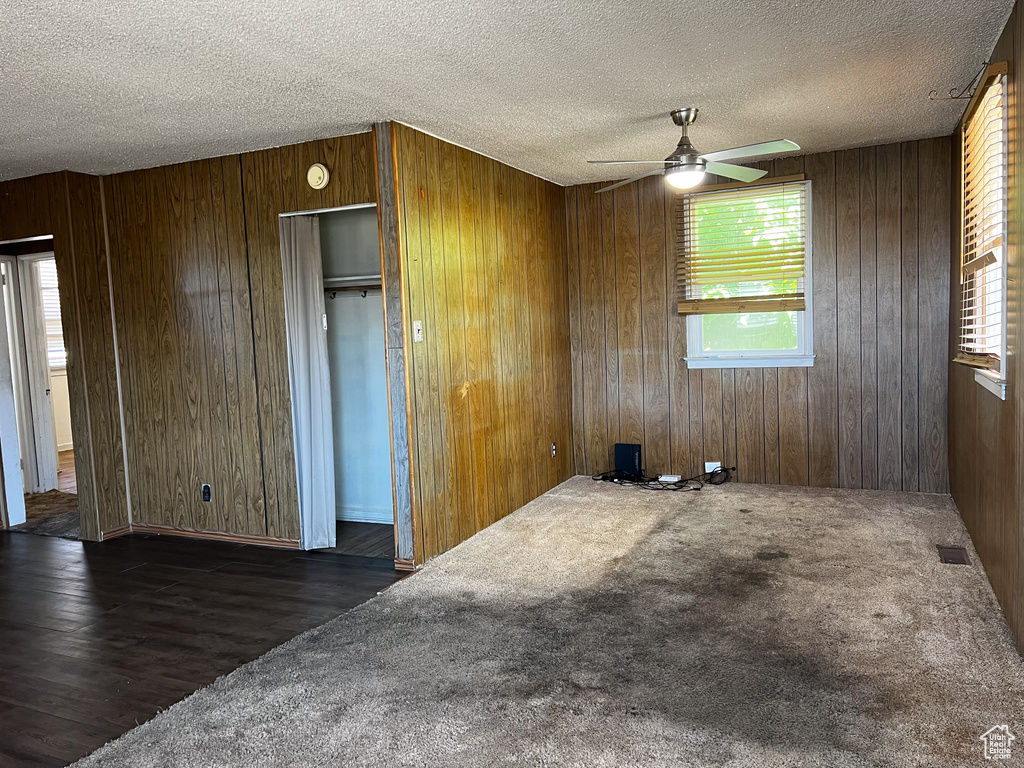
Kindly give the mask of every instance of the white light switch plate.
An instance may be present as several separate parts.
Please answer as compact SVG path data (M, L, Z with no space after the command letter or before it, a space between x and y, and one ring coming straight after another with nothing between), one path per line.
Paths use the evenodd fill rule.
M421 321L413 321L413 332L414 342L421 342L424 340L423 331L423 326Z

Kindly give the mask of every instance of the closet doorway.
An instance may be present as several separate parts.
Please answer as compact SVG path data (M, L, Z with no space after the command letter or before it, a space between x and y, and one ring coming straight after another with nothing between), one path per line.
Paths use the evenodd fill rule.
M318 420L317 414L329 415L330 427L297 421L297 466L300 476L300 507L304 496L309 500L309 516L322 514L316 507L334 505L335 547L314 546L345 554L392 559L396 556L385 333L379 231L375 204L282 216L282 246L286 262L296 266L291 272L286 266L286 293L292 276L316 271L321 282L322 309L306 309L302 299L292 305L295 320L288 332L290 356L307 361L292 369L293 407L310 414L310 421ZM311 429L316 436L309 442L303 436ZM333 493L321 485L330 483L333 474ZM314 303L308 292L304 302ZM310 527L322 531L321 523Z
M394 517L390 455L383 297L380 269L379 240L376 207L370 207L319 214L327 323L328 355L331 383L338 537L338 547L351 554L394 558Z

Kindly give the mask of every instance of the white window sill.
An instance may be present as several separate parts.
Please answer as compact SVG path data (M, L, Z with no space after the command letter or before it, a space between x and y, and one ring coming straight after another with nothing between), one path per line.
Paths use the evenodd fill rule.
M739 355L708 357L685 357L687 367L696 369L735 368L765 368L788 367L813 367L815 356L811 355L771 356L745 356Z
M975 370L975 381L988 391L995 395L1001 400L1006 400L1006 384L1005 380L994 374L980 370Z

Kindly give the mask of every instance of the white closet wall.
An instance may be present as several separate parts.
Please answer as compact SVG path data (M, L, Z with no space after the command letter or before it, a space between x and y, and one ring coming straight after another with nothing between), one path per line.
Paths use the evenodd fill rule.
M335 475L338 519L354 521L393 524L393 512L387 405L387 384L384 353L384 331L382 293L369 290L365 298L358 292L341 292L326 301L335 447Z
M381 289L361 291L338 291L324 297L328 325L327 338L331 378L337 514L339 520L393 524L394 520L390 455L383 301ZM371 207L320 214L321 248L325 280L380 274L379 240L376 209Z

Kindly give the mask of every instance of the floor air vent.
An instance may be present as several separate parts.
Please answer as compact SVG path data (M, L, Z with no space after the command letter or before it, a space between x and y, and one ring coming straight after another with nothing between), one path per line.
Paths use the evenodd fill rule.
M965 548L956 546L945 546L939 545L938 549L941 563L969 565L969 562Z

